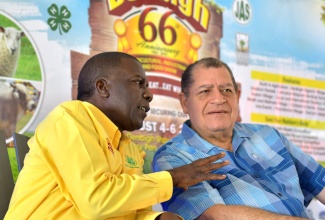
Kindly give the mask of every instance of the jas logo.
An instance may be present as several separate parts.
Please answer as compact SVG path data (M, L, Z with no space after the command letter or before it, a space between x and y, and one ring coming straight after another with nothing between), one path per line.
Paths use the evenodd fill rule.
M237 22L244 25L248 23L252 18L252 9L250 4L248 0L235 0L233 4L233 14Z
M133 158L126 155L125 158L126 165L125 163L125 165L131 168L138 168L136 160L133 159Z

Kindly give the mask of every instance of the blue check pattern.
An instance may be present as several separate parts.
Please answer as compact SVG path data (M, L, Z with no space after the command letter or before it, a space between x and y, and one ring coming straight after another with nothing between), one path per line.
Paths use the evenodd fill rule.
M325 186L325 169L310 156L292 143L282 134L272 127L266 125L235 123L232 142L233 152L227 151L204 140L194 131L190 127L190 121L186 121L180 134L159 148L155 154L152 164L153 171L167 170L191 163L195 160L226 151L226 156L223 160L230 160L230 165L214 171L214 173L227 174L227 179L219 181L205 181L189 188L187 191L178 188L174 188L173 196L170 200L162 204L164 209L178 214L187 220L195 219L208 208L216 204L239 205L254 207L281 214L311 218L308 214L306 207L310 202Z

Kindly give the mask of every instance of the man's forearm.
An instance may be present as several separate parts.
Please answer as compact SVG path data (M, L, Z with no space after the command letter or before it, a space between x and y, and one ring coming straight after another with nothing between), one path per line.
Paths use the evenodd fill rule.
M318 198L318 202L319 201L325 205L325 187L316 197L317 200Z
M263 210L261 209L244 206L242 206L226 205L218 204L213 206L208 209L200 216L199 216L198 220L253 220L266 220L264 219L273 220L302 220L307 218L303 218L295 217L291 216L281 215Z

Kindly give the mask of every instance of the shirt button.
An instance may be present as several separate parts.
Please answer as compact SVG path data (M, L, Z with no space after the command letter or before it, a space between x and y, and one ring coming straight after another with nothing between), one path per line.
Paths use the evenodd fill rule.
M281 194L280 192L276 194L281 197L283 196L282 193Z
M259 178L259 175L257 174L254 175L255 178Z

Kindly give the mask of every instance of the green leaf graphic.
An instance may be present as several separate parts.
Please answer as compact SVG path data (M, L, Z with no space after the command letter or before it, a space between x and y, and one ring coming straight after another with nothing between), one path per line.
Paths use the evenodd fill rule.
M50 16L51 16L47 21L48 25L49 25L51 30L53 31L59 30L60 35L62 35L62 30L65 34L66 33L71 29L72 25L68 20L71 16L71 13L66 6L61 6L60 9L60 11L57 5L53 3L47 10Z
M59 16L59 10L56 4L52 4L48 9L48 13L52 16L57 17L55 16Z
M62 18L66 18L67 19L71 17L71 13L70 12L66 6L62 6L60 9L60 13L62 16Z

